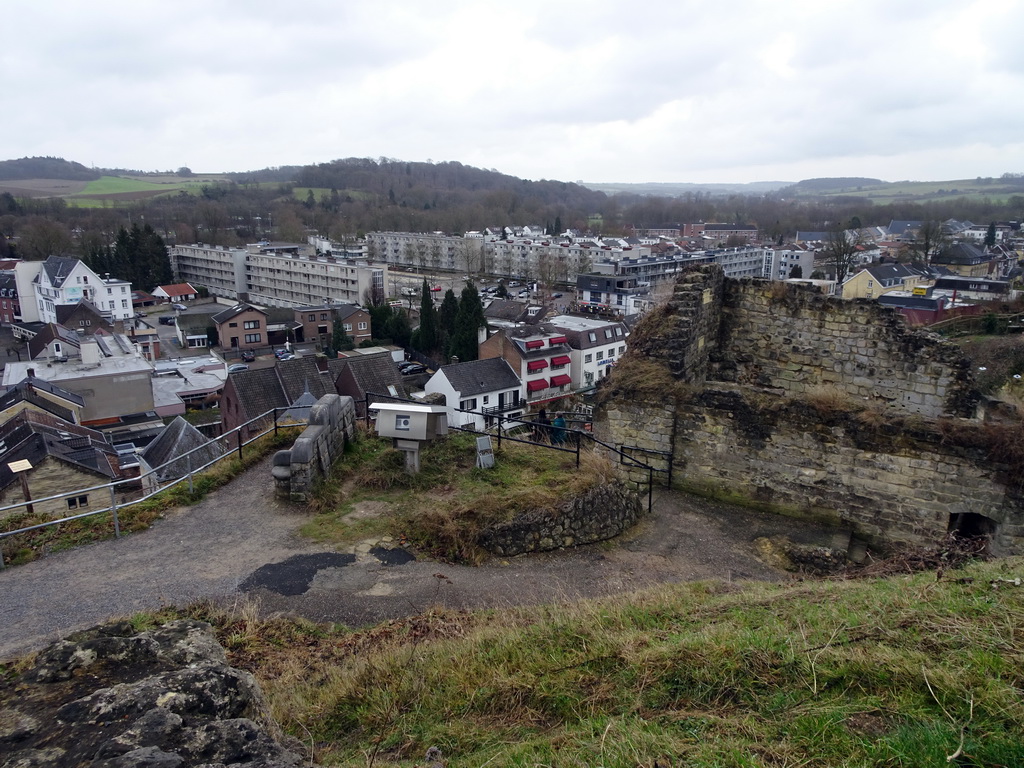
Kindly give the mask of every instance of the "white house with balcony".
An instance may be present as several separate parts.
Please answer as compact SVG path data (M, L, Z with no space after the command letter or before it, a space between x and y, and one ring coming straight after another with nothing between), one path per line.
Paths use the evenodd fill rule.
M55 256L50 256L42 263L42 267L33 282L36 303L40 323L57 323L56 306L77 305L81 300L89 301L104 315L115 321L132 318L134 314L131 298L131 284L127 281L111 278L102 278L78 259Z
M444 365L425 383L424 390L428 393L439 393L444 395L448 410L448 424L454 426L467 427L480 431L490 428L495 425L499 417L521 417L527 403L523 395L523 384L509 364L501 357Z

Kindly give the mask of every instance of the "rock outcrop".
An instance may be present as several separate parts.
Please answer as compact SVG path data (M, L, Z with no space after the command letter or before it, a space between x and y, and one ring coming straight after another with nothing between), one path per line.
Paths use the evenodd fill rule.
M137 632L125 621L98 626L51 645L36 657L32 666L19 675L9 674L0 681L0 768L33 768L37 766L88 766L92 768L186 768L190 766L246 766L250 768L293 768L305 763L299 755L282 747L268 732L265 703L257 683L249 673L230 667L208 624L192 621L175 621L152 630Z

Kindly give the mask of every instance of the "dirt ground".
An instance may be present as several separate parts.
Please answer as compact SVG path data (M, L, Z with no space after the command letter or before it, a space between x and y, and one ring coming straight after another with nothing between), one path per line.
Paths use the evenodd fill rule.
M29 564L0 571L0 659L35 649L70 632L117 616L205 599L224 601L257 598L266 614L280 612L355 626L421 612L436 605L458 608L486 608L563 601L625 592L660 583L699 580L784 580L791 576L758 560L753 541L759 537L784 534L801 543L842 544L840 532L665 491L658 493L652 514L632 530L612 541L563 551L491 560L478 567L456 566L416 558L385 540L366 540L339 552L299 536L297 530L310 516L308 510L274 500L269 458L195 506L176 510L147 531L50 556Z

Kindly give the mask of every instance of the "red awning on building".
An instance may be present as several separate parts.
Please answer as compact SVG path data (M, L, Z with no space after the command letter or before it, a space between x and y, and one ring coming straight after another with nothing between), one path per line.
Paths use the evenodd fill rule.
M571 358L566 355L560 355L552 358L550 362L552 366L556 366L569 365L571 362Z
M527 381L527 389L529 392L533 392L545 389L549 386L547 379L536 379L538 380Z
M534 360L528 362L527 367L528 372L532 372L542 370L548 366L547 360L540 359L542 360Z
M536 340L529 340L525 342L526 349L533 349L540 348L544 346L543 340L538 339Z
M549 345L562 344L567 343L567 338L564 336L557 336L549 338Z
M571 383L571 376L562 374L551 377L551 386L563 386L567 385Z

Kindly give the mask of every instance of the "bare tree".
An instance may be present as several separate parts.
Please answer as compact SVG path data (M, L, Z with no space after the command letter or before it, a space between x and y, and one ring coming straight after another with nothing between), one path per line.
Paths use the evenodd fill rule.
M857 241L848 237L847 233L840 225L830 230L824 252L828 261L834 272L837 285L841 285L851 270L857 253Z
M935 220L925 220L917 230L915 239L910 245L910 249L914 255L920 254L920 259L926 265L930 263L930 256L932 252L941 248L945 241L941 223Z

